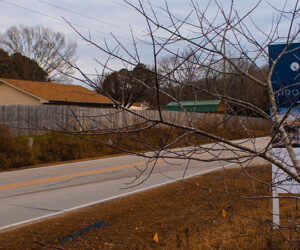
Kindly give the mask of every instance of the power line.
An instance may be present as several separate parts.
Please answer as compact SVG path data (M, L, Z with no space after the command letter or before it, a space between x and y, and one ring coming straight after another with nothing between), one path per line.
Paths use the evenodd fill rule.
M119 26L115 24L104 21L98 18L93 17L85 14L84 13L80 13L76 11L54 4L50 3L46 1L41 0L37 0L42 3L53 7L56 8L63 10L76 15L87 18L91 20L95 21L108 25L113 26L121 30L124 30L124 27Z
M149 4L150 7L148 7L143 5L143 9L148 10L149 12L149 17L153 18L151 19L156 19L156 16L160 16L166 19L163 21L166 25L167 26L173 26L173 24L174 23L170 22L170 16L166 14L164 14L158 11L155 11L155 10L151 8L154 7L159 8L163 11L167 13L167 10L166 10L159 6L158 5L150 4L150 1ZM130 6L120 2L116 0L110 0L111 2L128 9L132 10L133 8ZM155 17L152 12L153 12L154 10L155 12ZM184 17L183 17L178 17L181 18L183 21Z
M28 11L29 12L34 13L34 14L49 18L60 22L64 22L62 19L54 16L29 8L13 3L9 2L5 0L0 0L0 2L13 6L13 7ZM107 33L93 28L92 29L83 25L74 23L73 22L69 22L70 24L75 26L80 27L89 31L92 30L96 31L96 32L104 34L111 37L112 34ZM145 45L153 46L150 43L141 39L138 39L139 42L144 44ZM118 37L128 41L132 42L132 40L118 35L114 36L117 37ZM46 1L37 0L40 2L44 2ZM110 0L113 2L114 2L114 0ZM136 43L138 44L137 40ZM94 17L89 17L92 18ZM117 3L116 1L115 3Z
M7 4L20 9L25 10L32 13L53 19L60 22L63 22L63 20L57 17L51 16L42 12L25 7L14 3L9 2L5 0L0 0L0 2ZM104 34L108 36L111 36L111 34L105 32L92 28L92 29L83 25L71 22L69 23L75 26L83 28L90 31L91 30L96 31L96 32ZM133 41L129 39L118 35L115 37L118 37L128 41Z
M8 2L4 0L0 0L0 1L4 3L15 7L18 8L34 13L39 15L46 16L46 17L61 21L59 18L47 15L47 14L34 10L18 5L10 2Z
M121 3L116 0L109 0L112 2L118 5L126 8L132 10L132 7L125 4ZM167 15L165 15L160 12L156 12L155 14L168 19L169 21L170 17ZM143 8L151 12L152 12L152 9L148 7L144 6L143 7Z
M102 19L97 18L81 13L67 8L54 4L48 2L43 0L37 0L42 3L53 7L56 8L63 10L76 15L87 18L94 21L115 27L123 31L125 30L123 29L130 31L128 32L132 32L133 31L127 28L122 27L118 25L101 20ZM135 31L135 33L137 33L141 35L145 35L145 34L138 31ZM147 42L139 38L139 41L142 43L147 43ZM129 39L124 38L124 39L129 40ZM120 35L119 37L121 37ZM132 41L131 39L130 41Z

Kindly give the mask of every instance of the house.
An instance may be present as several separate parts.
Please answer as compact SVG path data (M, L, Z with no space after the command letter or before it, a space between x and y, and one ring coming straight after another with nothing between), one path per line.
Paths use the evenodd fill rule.
M79 106L92 107L113 108L114 104L109 98L78 85L72 85L44 82L21 80L0 78L0 105L75 105Z
M203 101L182 101L178 103L176 102L170 102L165 108L165 110L170 111L183 111L183 106L187 112L192 112L205 113L209 112L222 113L225 111L224 104L221 100L205 100Z
M131 107L129 107L129 110L145 110L149 109L149 105L145 102L141 103L133 103Z

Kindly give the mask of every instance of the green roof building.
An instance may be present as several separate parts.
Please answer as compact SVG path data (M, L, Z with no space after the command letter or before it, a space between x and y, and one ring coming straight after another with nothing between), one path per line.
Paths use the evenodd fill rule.
M197 112L202 113L207 112L224 113L224 105L222 101L220 100L206 100L204 101L182 101L178 103L176 102L170 102L165 108L165 110L170 111L183 111L183 107L185 108L187 112Z

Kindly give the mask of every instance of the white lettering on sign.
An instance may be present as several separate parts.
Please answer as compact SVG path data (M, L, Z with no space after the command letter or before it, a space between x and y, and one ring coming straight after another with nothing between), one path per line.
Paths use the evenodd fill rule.
M287 89L280 91L276 94L279 96L296 97L299 95L299 90L297 89L289 90L291 89Z

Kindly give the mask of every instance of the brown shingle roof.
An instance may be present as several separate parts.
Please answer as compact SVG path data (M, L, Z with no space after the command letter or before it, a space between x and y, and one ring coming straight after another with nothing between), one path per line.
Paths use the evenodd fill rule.
M114 103L110 99L100 94L94 92L81 86L75 85L60 84L56 83L31 81L11 79L0 78L0 81L5 82L14 86L19 89L24 91L37 97L49 101L64 101L69 102L90 103Z

